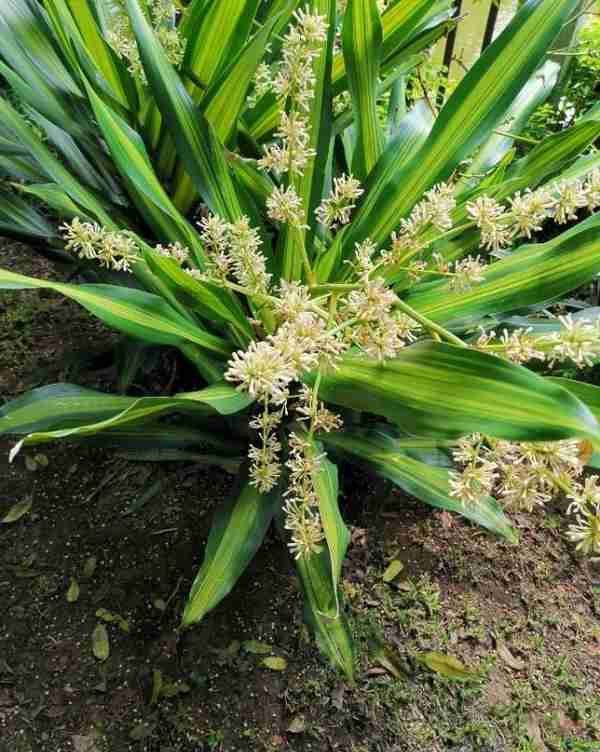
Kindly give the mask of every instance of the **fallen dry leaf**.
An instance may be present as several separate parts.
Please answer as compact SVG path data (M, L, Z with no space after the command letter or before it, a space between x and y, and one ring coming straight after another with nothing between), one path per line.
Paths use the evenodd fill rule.
M504 663L515 670L523 670L527 664L522 660L513 655L509 649L503 641L498 640L496 641L497 649L497 653Z

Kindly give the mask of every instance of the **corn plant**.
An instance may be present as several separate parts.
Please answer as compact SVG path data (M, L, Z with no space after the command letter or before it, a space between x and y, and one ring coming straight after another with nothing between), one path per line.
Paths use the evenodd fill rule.
M443 105L432 96L405 112L405 82L424 52L451 25L452 0L403 0L399 2L312 0L194 0L186 7L164 0L3 0L0 9L0 71L10 91L0 102L0 230L77 261L81 283L53 282L0 270L0 288L49 288L72 299L130 339L176 348L197 370L197 391L133 398L58 383L37 389L0 408L0 432L22 436L14 448L62 439L153 447L203 447L208 461L241 467L236 494L219 508L183 614L183 627L199 622L232 589L273 524L289 547L303 589L306 617L323 652L337 668L352 676L355 657L339 586L350 535L338 503L338 469L350 461L374 471L431 506L454 511L514 543L518 538L504 510L532 508L565 490L576 520L569 534L583 552L600 549L600 494L595 477L579 482L584 464L596 464L594 449L600 437L598 387L542 376L544 365L590 366L600 355L600 331L593 311L570 314L568 293L592 280L600 268L600 158L592 145L600 134L600 112L594 108L567 130L544 139L518 160L513 144L529 115L551 93L558 67L545 57L580 0L526 0L506 30L486 50Z

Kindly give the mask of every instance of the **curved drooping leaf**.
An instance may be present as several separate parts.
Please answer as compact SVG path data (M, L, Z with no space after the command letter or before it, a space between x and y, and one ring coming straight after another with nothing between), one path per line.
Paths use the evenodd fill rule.
M509 109L499 129L500 132L493 133L481 146L475 158L469 166L469 174L480 175L496 166L513 145L514 141L508 134L519 134L536 108L542 104L550 95L556 83L561 68L555 61L547 61L534 75L521 90Z
M319 388L319 396L325 400L348 408L384 416L412 435L452 438L476 432L511 440L555 440L578 436L600 439L600 428L595 418L584 405L565 390L523 367L481 352L442 343L425 342L408 347L395 358L382 364L358 355L347 356L336 371L323 376ZM309 383L314 383L314 374L304 378Z
M110 326L128 335L151 343L178 346L187 342L193 342L210 351L226 357L232 352L232 347L224 340L208 332L193 324L172 308L159 297L141 290L113 285L91 284L75 285L36 279L4 270L0 270L0 289L52 289L74 300Z
M5 404L0 407L0 434L21 434L69 425L75 425L85 422L95 421L109 417L130 407L136 398L108 394L70 384L57 383L35 389Z
M65 384L59 384L35 390L3 406L0 410L0 433L27 434L11 451L11 461L23 446L44 443L67 438L92 436L131 427L166 414L179 413L203 416L234 414L248 407L252 401L229 385L223 383L212 385L196 392L181 393L172 397L149 397L137 398L109 395Z
M229 593L259 548L280 503L280 494L276 490L267 495L262 494L245 480L238 491L228 500L220 504L215 515L205 551L203 563L194 580L182 618L182 627L188 627L198 622Z
M31 156L42 171L68 194L71 199L82 206L100 222L106 227L113 228L114 223L109 214L109 207L71 175L71 174L36 135L18 112L5 100L0 97L0 121Z
M549 377L547 380L560 386L565 389L586 405L595 417L600 421L600 387L592 384L561 377Z
M449 469L432 465L410 456L400 446L410 446L410 439L397 445L386 437L376 434L357 431L344 431L324 436L323 440L328 447L352 455L378 474L392 481L406 492L434 507L457 513L513 543L518 542L518 534L514 529L497 501L491 497L484 498L477 504L468 505L450 496Z
M56 230L48 221L46 217L18 196L11 194L0 194L0 231L7 234L19 234L46 241L56 237Z
M488 266L482 282L465 291L453 291L448 283L438 282L416 285L409 291L406 300L412 307L432 320L448 325L463 326L481 319L485 315L504 313L530 305L549 302L590 281L600 270L600 215L594 215L548 242L522 246L507 257Z
M105 430L168 412L179 412L203 415L217 414L222 415L233 415L252 404L252 400L228 384L222 383L209 386L196 392L181 392L173 397L127 397L115 394L109 394L71 384L52 384L32 390L0 407L0 433L22 434L48 429L65 429L75 434L91 433L89 426L100 422Z

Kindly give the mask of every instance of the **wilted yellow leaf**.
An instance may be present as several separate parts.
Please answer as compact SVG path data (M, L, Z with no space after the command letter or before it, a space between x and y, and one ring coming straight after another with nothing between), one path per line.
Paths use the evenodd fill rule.
M13 505L6 515L1 521L4 524L9 524L17 521L30 511L32 504L32 499L27 499Z

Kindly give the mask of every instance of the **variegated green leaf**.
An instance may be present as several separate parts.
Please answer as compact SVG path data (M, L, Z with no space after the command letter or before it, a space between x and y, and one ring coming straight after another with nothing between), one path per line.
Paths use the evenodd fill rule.
M36 279L4 270L0 270L0 289L52 289L74 300L110 326L131 336L157 344L165 344L178 346L186 342L195 343L208 350L223 356L228 356L231 352L231 347L226 341L194 325L169 306L159 297L140 290L112 285L101 285L89 284L75 285Z
M415 286L407 297L407 301L414 308L434 321L463 326L478 320L484 315L504 313L529 305L549 302L586 283L600 271L600 215L595 215L548 242L523 246L512 253L508 257L490 265L486 268L484 281L463 292L452 291L447 283L432 283Z
M425 342L408 347L395 358L382 364L357 355L347 356L337 370L321 379L318 393L324 400L353 409L384 416L414 435L450 438L477 432L511 440L555 440L578 436L600 438L600 428L592 413L579 401L564 390L523 367L481 352L446 344ZM305 378L310 383L315 380L312 375Z
M377 111L377 97L379 72L382 53L383 32L379 11L376 0L349 0L344 17L343 36L343 51L352 103L356 133L356 140L352 165L352 172L363 182L371 172L383 151L384 141Z
M352 455L374 471L393 482L405 491L433 507L457 513L513 543L518 542L518 535L503 512L497 501L490 497L484 498L477 504L464 504L450 495L449 469L433 466L408 455L407 450L410 446L411 440L392 442L385 437L377 434L354 431L345 431L322 437L325 444L337 451Z
M203 115L197 110L180 77L167 58L137 0L125 0L136 37L145 71L156 100L171 131L179 155L197 190L212 211L233 222L241 216L241 209L236 190L226 160L223 146L216 136L213 128Z
M245 480L236 493L227 501L219 505L205 550L203 563L194 580L182 618L182 626L188 627L198 622L228 594L244 571L260 546L280 502L280 496L276 490L267 495L262 494Z

